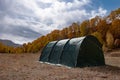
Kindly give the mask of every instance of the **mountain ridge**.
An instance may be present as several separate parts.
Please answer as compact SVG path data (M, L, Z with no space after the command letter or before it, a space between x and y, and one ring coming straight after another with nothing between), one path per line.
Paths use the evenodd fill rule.
M14 47L18 47L22 45L18 44L17 44L10 40L4 39L0 39L0 42L5 45L7 46Z

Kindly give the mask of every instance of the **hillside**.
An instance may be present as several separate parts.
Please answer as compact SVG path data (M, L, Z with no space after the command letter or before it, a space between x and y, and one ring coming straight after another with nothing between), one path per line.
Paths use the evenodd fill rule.
M18 47L22 45L18 44L17 44L9 40L6 40L0 39L0 42L5 45L8 46L14 47Z
M41 50L47 43L51 41L65 39L69 38L69 39L73 38L78 37L89 35L92 35L98 38L98 39L101 43L103 45L103 49L104 51L108 51L112 49L119 48L120 48L120 8L117 8L119 9L113 11L107 16L103 17L97 16L91 19L83 21L82 23L74 23L67 27L62 29L63 30L54 30L50 33L46 34L48 35L42 36L32 42L26 43L22 45L22 47L13 48L9 48L9 52L12 53L35 53ZM4 48L8 50L8 47L6 47Z
M88 35L92 35L98 38L98 39L101 43L102 45L103 43L103 50L106 51L117 48L120 48L120 8L119 8L116 10L112 11L109 15L104 17L96 16L96 17L89 20L86 20L79 24L80 23L74 23L67 27L62 29L63 30L55 30L50 33L35 40L31 43L24 44L23 48L25 49L25 52L37 52L44 47L47 43L51 41L64 39L71 38L79 37Z

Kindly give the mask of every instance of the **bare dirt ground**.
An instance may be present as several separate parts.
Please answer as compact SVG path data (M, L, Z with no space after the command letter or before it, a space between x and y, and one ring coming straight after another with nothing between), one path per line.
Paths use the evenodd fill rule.
M40 63L38 62L40 54L39 53L33 54L32 53L26 54L4 54L0 53L0 80L120 80L120 67L119 69L120 61L120 56L117 55L120 55L120 52L118 51L116 52L114 51L110 53L106 53L105 58L107 66L94 67L76 68L72 68L60 67L46 64Z

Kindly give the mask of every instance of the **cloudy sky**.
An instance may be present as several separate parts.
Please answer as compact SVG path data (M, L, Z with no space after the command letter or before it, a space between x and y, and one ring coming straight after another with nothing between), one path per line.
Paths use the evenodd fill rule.
M120 7L120 0L0 0L0 39L8 39L20 44L33 41L35 39L41 36L42 35L44 35L55 29L61 29L69 25L74 22L81 22L86 19L89 19L96 16L96 15L100 16L104 16L110 13L111 10L114 10Z

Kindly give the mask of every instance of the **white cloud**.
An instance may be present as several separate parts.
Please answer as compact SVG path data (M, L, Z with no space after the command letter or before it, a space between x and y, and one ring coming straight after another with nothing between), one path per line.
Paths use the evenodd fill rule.
M106 14L107 10L106 10L101 7L98 8L98 10L95 10L92 8L89 7L93 5L92 0L75 0L68 2L66 1L68 0L1 0L0 3L0 27L8 26L5 28L4 29L4 33L2 30L2 34L6 34L7 30L12 29L13 31L16 29L15 26L18 28L18 27L24 29L28 28L29 32L31 30L34 32L45 34L46 34L55 29L61 29L69 25L73 22L78 21L80 22L86 19L89 19L96 16L96 15L100 16L104 16ZM29 38L24 39L26 38L24 37L19 35L13 36L15 35L11 35L13 41L19 42L24 43L22 42L27 42L32 40L34 39L29 40ZM1 39L2 38L12 39L9 37L1 35ZM32 32L30 35L33 34ZM9 29L7 28L10 27ZM5 31L6 29L6 33Z
M107 11L108 10L106 10L101 7L99 7L98 10L92 10L90 14L92 16L89 18L92 18L96 16L96 15L101 16L102 16L102 17L106 15Z

